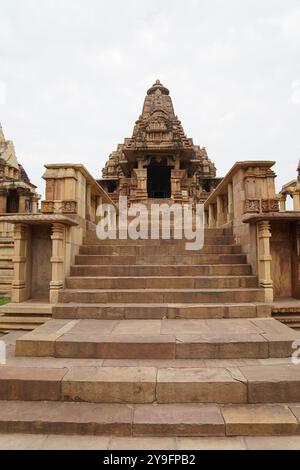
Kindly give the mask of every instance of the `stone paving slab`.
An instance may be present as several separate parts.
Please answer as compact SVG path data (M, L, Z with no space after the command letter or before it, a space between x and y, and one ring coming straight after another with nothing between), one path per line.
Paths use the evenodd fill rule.
M61 382L64 376L67 372L66 368L57 369L53 368L16 368L2 366L4 367L0 367L0 400L4 399L15 400L52 400L56 401L61 399Z
M264 294L263 290L259 288L219 289L173 289L169 288L167 289L74 289L64 289L59 292L59 303L66 303L72 302L96 304L97 303L152 303L212 303L212 302L221 304L225 303L244 302L264 302Z
M288 357L293 353L292 345L293 341L300 338L300 333L292 330L273 319L213 319L209 320L193 319L178 319L148 320L53 320L17 340L16 354L20 356L51 356L71 358L130 359L213 359L249 358Z
M269 403L295 402L299 401L300 395L300 366L289 364L277 364L273 365L263 365L259 367L251 366L239 368L247 380L248 384L248 403Z
M279 433L293 436L299 434L299 421L291 411L291 405L266 405L262 406L244 405L180 404L146 404L142 405L82 403L50 402L0 401L0 435L6 433L29 433L34 434L107 436L146 437L180 437L185 438L227 436L274 436Z
M41 435L19 434L0 434L0 449L3 450L248 450L300 450L300 436L276 436L268 437L264 436L246 437L209 437L187 438L155 438L151 437L143 438L129 437L87 436Z
M274 435L297 434L300 430L298 420L288 406L276 405L228 405L221 408L222 414L225 421L226 431L226 435L231 435L235 436L242 435Z
M87 368L74 367L67 373L62 382L62 399L66 401L108 402L109 403L151 403L155 401L156 383L156 378L157 372L155 368L108 368L101 368L85 367Z
M115 404L91 404L85 403L45 402L12 402L2 402L0 410L0 432L12 432L57 434L62 433L69 435L75 434L80 435L88 434L93 435L107 435L128 436L132 435L133 407Z
M38 361L30 358L16 358L11 364L0 367L0 399L47 400L55 400L109 402L151 403L156 400L161 403L214 403L295 403L300 402L300 367L285 361L272 363L251 365L237 365L231 361L221 361L222 367L203 367L203 361L187 361L173 368L174 361L128 362L118 361L104 365L102 361L69 360L68 367L66 361L52 358Z
M205 303L170 303L166 304L134 303L96 303L92 304L82 303L70 303L66 304L58 304L53 307L53 318L76 319L105 319L110 320L133 319L137 320L146 319L161 319L165 318L172 319L207 319L230 318L244 318L269 317L271 313L271 309L269 305L262 303L241 303L227 304Z
M135 407L133 426L133 435L138 436L167 436L192 435L196 436L207 435L211 435L216 436L225 434L225 429L224 422L219 407L215 405L197 405L181 405L175 404L173 405L139 405Z
M231 373L225 369L200 369L186 368L184 369L159 369L157 376L156 398L159 403L230 403L246 403L247 399L247 384L233 377Z

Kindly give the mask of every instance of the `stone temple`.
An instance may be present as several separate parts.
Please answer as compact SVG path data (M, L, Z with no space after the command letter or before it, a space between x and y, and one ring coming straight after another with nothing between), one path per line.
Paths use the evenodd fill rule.
M220 181L220 178L216 178L216 167L208 157L206 149L194 144L192 138L187 138L181 123L175 113L169 90L158 81L148 90L144 103L142 113L135 125L132 137L125 139L109 157L108 161L103 171L103 176L100 183L108 193L113 200L118 200L119 195L127 196L130 202L140 202L149 198L158 199L171 199L177 202L204 202Z
M109 158L100 180L93 177L83 164L65 163L45 164L45 197L39 205L35 188L18 162L12 143L0 132L0 251L1 302L0 319L0 448L4 441L17 448L24 432L30 449L47 444L80 447L82 440L88 448L132 449L249 448L300 446L300 175L276 191L274 161L237 161L223 178L217 178L214 164L208 159L205 149L197 146L187 137L174 111L169 92L158 80L148 91L142 113L135 126L132 137L125 140ZM108 205L119 215L118 198L126 194L131 210L135 201L151 208L153 200L162 204L165 216L175 201L179 210L201 203L204 211L203 244L194 250L186 250L186 240L174 237L174 219L169 219L170 237L144 238L124 237L124 227L112 238L101 239L97 229L104 219L101 209Z

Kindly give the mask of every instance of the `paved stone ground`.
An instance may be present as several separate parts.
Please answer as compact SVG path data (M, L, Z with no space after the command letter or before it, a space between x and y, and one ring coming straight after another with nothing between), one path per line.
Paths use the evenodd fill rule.
M40 435L16 434L0 434L0 450L300 450L300 436L272 437L245 437L181 438L126 438L106 437L84 436Z

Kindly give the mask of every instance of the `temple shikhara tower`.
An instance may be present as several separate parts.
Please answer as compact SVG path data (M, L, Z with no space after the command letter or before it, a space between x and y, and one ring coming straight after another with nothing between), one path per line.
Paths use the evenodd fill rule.
M114 449L146 448L166 447L175 450L186 439L183 449L190 449L194 438L196 448L204 448L203 437L222 438L226 449L233 443L242 447L250 437L269 436L273 439L281 435L299 438L300 424L300 175L276 193L274 160L237 161L222 179L216 178L216 169L205 150L186 137L183 127L176 116L168 89L158 81L148 90L141 115L135 125L132 137L125 140L109 158L101 180L96 180L83 164L65 162L44 164L45 198L37 208L38 196L15 156L13 145L0 133L0 289L7 294L0 301L8 303L0 308L0 333L15 332L0 338L8 347L7 361L0 365L0 433L46 434L45 442L34 436L30 445L46 443L52 434L66 435L64 445L68 445L74 435L87 435L89 449L92 436L102 436L104 446ZM98 230L108 206L122 223L123 216L117 205L120 195L127 196L130 204L141 201L144 205L135 221L128 210L128 228L120 223L117 230L108 230L106 239ZM180 238L175 212L182 212L183 206L173 207L172 202L194 204L203 202L204 227L183 218L184 237ZM140 228L152 224L153 201L159 203L162 216L157 223L159 235L150 229L148 239ZM286 198L293 198L293 210L287 210ZM186 244L201 239L190 249ZM134 237L129 225L138 228Z
M171 199L176 202L204 202L220 181L216 176L216 169L214 163L207 157L206 149L194 144L192 138L187 138L181 123L175 113L169 90L158 81L148 90L144 103L142 113L135 125L132 137L127 139L111 154L103 172L103 179L99 181L114 201L118 199L119 195L127 196L130 202L138 202L148 199Z

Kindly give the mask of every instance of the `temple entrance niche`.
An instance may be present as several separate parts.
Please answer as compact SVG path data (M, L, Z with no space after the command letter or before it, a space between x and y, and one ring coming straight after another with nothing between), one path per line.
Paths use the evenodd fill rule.
M157 199L164 199L171 198L171 167L167 165L166 159L162 159L159 161L153 158L147 168L147 186L148 198Z
M9 189L7 195L7 208L6 212L9 213L18 213L19 211L19 197L17 189Z

